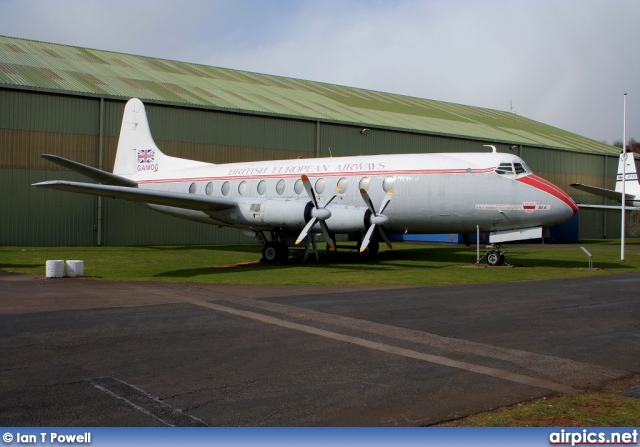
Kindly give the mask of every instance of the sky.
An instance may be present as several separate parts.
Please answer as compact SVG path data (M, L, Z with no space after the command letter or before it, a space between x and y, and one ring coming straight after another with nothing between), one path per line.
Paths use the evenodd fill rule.
M631 0L171 0L0 0L0 35L134 54L330 83L506 111L607 143L623 139L624 93L627 92L626 137L640 139L640 0Z

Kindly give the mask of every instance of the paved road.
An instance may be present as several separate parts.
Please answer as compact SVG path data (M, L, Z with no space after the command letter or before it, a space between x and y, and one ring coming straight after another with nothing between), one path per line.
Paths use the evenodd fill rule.
M568 393L601 386L612 380L640 373L640 274L502 284L426 287L371 288L361 287L239 286L199 284L127 283L70 279L55 279L0 273L0 426L158 426L167 425L256 426L406 426L429 425L473 413L557 393Z

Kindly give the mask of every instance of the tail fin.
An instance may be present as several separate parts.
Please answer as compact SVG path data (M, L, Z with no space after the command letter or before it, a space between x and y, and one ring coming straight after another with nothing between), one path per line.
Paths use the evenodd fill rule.
M626 151L626 154L621 152L617 173L615 191L621 193L622 189L623 169L625 174L625 194L635 194L636 196L640 196L640 184L638 181L638 175L633 152Z
M114 166L113 173L119 175L132 176L162 171L166 172L181 169L210 165L206 163L166 156L156 145L151 134L143 102L136 98L131 98L125 106Z

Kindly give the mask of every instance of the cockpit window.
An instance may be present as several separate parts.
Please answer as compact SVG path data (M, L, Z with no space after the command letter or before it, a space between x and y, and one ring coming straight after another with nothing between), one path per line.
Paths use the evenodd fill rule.
M496 173L501 174L513 174L513 165L510 163L501 163L495 171Z
M515 171L516 174L521 174L527 172L524 166L520 163L514 163Z
M513 175L517 176L521 174L526 174L531 173L530 168L521 160L512 164L511 162L505 162L501 163L495 170L496 173L502 175Z

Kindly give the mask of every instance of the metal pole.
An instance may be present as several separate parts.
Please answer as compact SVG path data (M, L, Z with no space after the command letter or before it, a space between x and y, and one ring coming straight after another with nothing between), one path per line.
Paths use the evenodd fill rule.
M99 153L98 168L103 170L104 156L104 98L100 98L99 111ZM103 197L98 196L97 211L97 237L96 242L97 246L102 246L103 206Z
M480 260L480 234L479 225L477 225L477 259L476 264L478 264L479 266Z
M625 259L625 244L626 222L626 164L627 160L626 143L626 110L627 94L625 91L624 95L623 116L623 158L622 189L622 219L621 226L621 260L624 261Z

